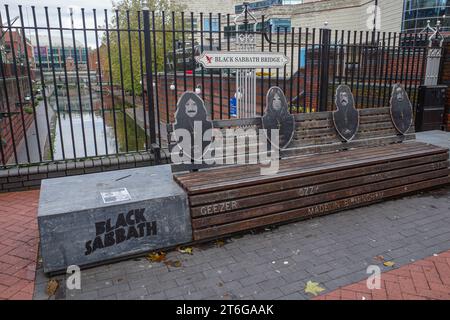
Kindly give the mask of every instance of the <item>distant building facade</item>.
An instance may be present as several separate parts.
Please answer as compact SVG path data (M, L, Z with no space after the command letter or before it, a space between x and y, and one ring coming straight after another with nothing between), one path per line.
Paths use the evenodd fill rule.
M402 32L402 22L404 5L402 0L253 0L248 2L253 14L260 20L263 15L266 22L274 30L281 30L301 27L322 28L326 21L331 29L355 30L373 30L374 13L378 15L379 21L378 30L389 32ZM194 12L195 25L199 30L200 13L203 13L203 30L219 31L218 14L222 13L221 22L223 28L226 24L225 15L230 14L232 23L235 16L243 11L243 0L226 0L213 2L205 0L196 0L188 2L181 0L173 0L177 3L184 6L186 12ZM379 6L379 11L374 12L374 5ZM209 15L210 11L212 15L211 20Z
M450 32L450 0L405 0L403 21L402 27L404 31L413 33L422 31L427 26L427 22L430 21L431 26L435 26L438 20L440 20L442 24L443 32Z
M15 57L17 64L22 65L20 64L26 65L27 61L26 60L28 56L28 63L30 64L30 68L34 68L33 46L31 42L28 37L24 36L20 30L17 29L11 32L4 30L2 32L3 37L0 43L2 58L3 63L13 63L13 53Z
M36 38L33 39L33 52L37 67L40 67L39 61L41 61L42 70L51 70L54 66L55 70L60 70L64 68L64 65L72 69L72 65L75 64L75 57L78 64L79 69L86 69L88 55L88 51L80 41L76 41L74 47L72 38L64 38L62 42L60 37L52 37L51 48L48 36L39 36L39 47ZM64 43L64 49L62 48Z
M0 65L0 151L0 164L12 161L15 146L19 145L23 139L27 130L31 125L33 121L33 115L29 113L23 112L21 116L21 107L29 107L30 103L29 98L31 93L30 82L33 83L36 77L34 70L33 48L29 38L25 36L19 29L11 31L0 28L0 52L2 65Z

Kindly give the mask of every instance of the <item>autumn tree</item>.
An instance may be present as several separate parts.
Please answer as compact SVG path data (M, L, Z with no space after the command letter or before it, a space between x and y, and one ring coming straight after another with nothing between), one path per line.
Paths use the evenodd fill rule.
M136 94L142 94L141 73L141 52L142 54L142 69L145 74L144 32L139 33L137 30L143 30L143 12L144 4L139 0L122 0L113 4L115 10L109 28L110 56L113 81L115 85L121 85L121 73L124 89L130 93L133 88ZM167 0L148 0L147 5L150 11L150 20L151 40L152 58L157 60L157 72L164 70L164 54L163 37L165 37L166 46L165 44L166 57L173 49L173 38L178 39L180 35L172 31L173 27L172 12L176 12L175 17L175 30L179 30L181 25L181 12L184 8L176 5ZM156 38L156 52L153 52L154 48L154 35ZM106 35L103 39L103 44L107 43ZM164 30L168 31L163 34L160 30ZM163 12L165 17L163 27ZM156 31L157 32L153 32L153 24ZM154 61L152 61L152 67L154 67Z

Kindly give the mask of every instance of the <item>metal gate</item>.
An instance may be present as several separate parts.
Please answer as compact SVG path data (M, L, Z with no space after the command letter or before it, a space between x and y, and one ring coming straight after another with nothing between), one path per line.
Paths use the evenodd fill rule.
M270 87L277 86L284 91L291 114L334 109L333 96L336 88L344 83L350 86L359 109L388 106L392 85L398 82L403 84L416 107L419 86L428 83L436 83L442 52L440 30L429 29L427 35L357 30L341 30L280 25L270 17L256 15L257 19L246 9L236 20L234 14L154 11L124 9L103 12L82 10L72 12L81 16L70 28L63 25L63 11L44 8L11 7L6 5L0 12L0 169L37 164L101 158L154 152L167 146L166 123L173 122L177 101L184 91L194 91L206 102L212 120L228 119L234 116L234 105L239 118L253 117L263 114L266 94ZM292 61L282 68L250 69L207 69L195 62L195 58L206 50L223 52L242 51L275 52L285 54ZM23 19L28 15L34 19Z

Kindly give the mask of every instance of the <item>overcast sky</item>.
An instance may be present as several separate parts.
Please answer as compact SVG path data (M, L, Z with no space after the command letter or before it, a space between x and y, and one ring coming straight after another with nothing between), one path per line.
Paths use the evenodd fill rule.
M71 24L70 14L69 8L73 8L74 28L82 28L82 23L81 8L85 8L86 27L91 29L94 25L92 8L97 10L97 26L105 26L104 15L104 9L112 10L112 0L38 0L3 0L2 3L9 6L10 19L12 20L19 15L18 4L22 5L24 24L26 26L34 26L33 16L31 7L35 5L36 18L38 27L45 27L47 22L45 16L44 6L48 7L50 27L59 27L57 8L61 8L62 26L70 28ZM95 46L95 36L93 32L88 32L87 36L88 46ZM5 7L1 4L0 12L3 24L6 24L6 18ZM77 32L75 36L78 41L84 43L83 33ZM35 34L33 30L26 30L27 37L34 38ZM39 36L47 35L46 29L39 31ZM63 37L71 37L71 31L66 31ZM19 18L13 25L19 27L21 23ZM52 38L60 35L56 31L52 33ZM109 18L111 17L111 13L109 13Z

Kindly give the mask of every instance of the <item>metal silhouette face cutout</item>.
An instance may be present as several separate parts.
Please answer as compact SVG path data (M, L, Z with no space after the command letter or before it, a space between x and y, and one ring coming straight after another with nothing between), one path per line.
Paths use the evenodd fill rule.
M267 130L266 134L269 141L273 146L279 149L283 149L287 147L293 138L295 130L295 121L294 116L289 113L287 101L283 91L278 87L273 87L269 89L266 98L266 107L262 121L263 128ZM271 130L278 129L279 131L279 143L271 140Z
M208 150L211 143L211 137L212 133L210 129L213 127L212 122L207 119L207 111L203 100L193 92L187 91L180 98L177 104L177 109L175 115L175 121L173 125L175 142L180 150L184 153L191 159L197 161L202 161L205 154ZM176 129L186 129L190 134L191 150L183 150L179 145L183 138L176 135Z
M333 119L336 130L341 137L347 142L352 140L355 136L358 131L359 125L359 113L355 106L354 98L350 88L346 85L340 85L336 91L335 103L337 108L337 110L333 112Z
M392 94L390 102L390 112L392 121L397 131L401 134L405 134L410 128L412 124L413 118L413 113L412 106L407 93L401 84L395 84L393 88Z
M196 102L194 100L190 99L186 102L185 107L185 111L188 117L193 118L197 115L198 111L198 107Z

